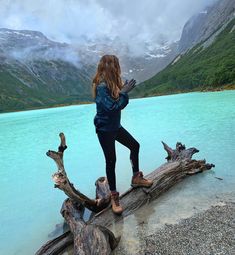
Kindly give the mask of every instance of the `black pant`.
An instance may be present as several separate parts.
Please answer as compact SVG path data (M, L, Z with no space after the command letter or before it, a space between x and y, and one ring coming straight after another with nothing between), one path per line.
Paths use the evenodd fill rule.
M133 173L138 172L139 170L139 149L140 145L128 131L122 127L121 127L116 131L97 131L98 138L104 153L106 164L106 174L109 184L111 192L116 190L116 184L115 167L116 161L115 140L116 140L125 146L130 149L130 159L132 167Z

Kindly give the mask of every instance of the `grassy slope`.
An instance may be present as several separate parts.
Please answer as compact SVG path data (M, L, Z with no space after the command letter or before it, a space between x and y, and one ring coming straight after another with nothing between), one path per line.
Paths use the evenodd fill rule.
M0 69L0 92L1 90L0 99L0 112L2 112L14 110L22 110L30 108L38 107L42 107L46 105L50 105L51 103L55 102L54 99L50 99L49 95L43 91L39 90L31 89L24 85L21 81L17 79L8 72L6 70L2 69L1 71Z
M139 85L132 93L132 97L138 97L158 95L200 90L205 90L210 89L215 90L225 85L231 84L230 88L234 88L235 80L235 30L231 31L235 24L235 19L233 19L223 31L218 35L213 43L208 47L203 49L202 43L196 46L180 58L174 65L170 64L162 71L150 79Z
M67 81L61 81L61 86L63 85L65 93L56 92L57 83L53 84L53 79L50 80L50 74L48 77L44 77L48 82L47 86L54 86L54 92L48 91L48 88L41 81L37 79L29 73L22 69L19 69L20 74L18 74L21 78L29 84L33 84L33 88L28 87L20 81L20 80L10 73L6 67L0 65L0 113L3 112L23 110L29 109L49 107L61 105L66 105L71 104L80 103L86 100L89 96L89 91L85 90L85 88L81 87L80 91L84 91L84 93L71 95L66 95L66 91L72 87L77 86L82 82L87 83L86 79L82 77L83 73L79 76L78 75L72 79L72 75L68 75ZM64 69L67 73L75 70L70 70L68 66L65 66ZM41 74L45 76L47 74Z

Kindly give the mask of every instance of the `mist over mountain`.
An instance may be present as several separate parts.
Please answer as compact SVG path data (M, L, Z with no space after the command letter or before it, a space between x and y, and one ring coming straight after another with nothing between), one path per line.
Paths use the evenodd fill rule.
M115 2L105 1L84 0L38 1L21 0L23 1L1 1L0 17L1 37L0 45L7 56L25 62L40 59L47 61L54 60L61 60L70 63L78 68L82 68L82 65L96 65L102 55L107 54L115 54L119 57L122 68L123 79L130 79L134 77L139 83L151 77L164 68L178 54L178 43L182 29L187 19L192 15L202 10L207 6L215 2L215 0L200 0L196 1L190 0L172 0L166 1L158 0L136 1L132 0L128 1L120 0Z
M142 81L150 77L163 68L174 58L177 52L178 43L171 43L166 42L161 45L151 45L147 43L144 44L145 54L138 56L132 55L129 49L128 45L124 44L119 40L112 41L109 39L108 45L99 41L95 43L91 42L78 46L65 43L56 42L48 39L45 35L38 31L22 30L14 30L3 28L0 31L0 46L2 59L8 59L15 60L28 65L30 70L33 61L62 61L74 65L76 68L81 69L85 66L96 66L101 56L105 54L115 54L119 57L122 68L122 74L123 78L131 78L134 76L138 81ZM92 78L93 73L90 78Z
M128 48L128 54L132 56L141 56L145 54L146 50L146 44L156 47L161 46L167 42L171 44L180 39L182 29L187 20L193 15L199 12L217 0L170 0L166 1L162 0L154 0L138 1L132 0L128 1L122 0L115 1L101 0L62 0L58 1L52 0L45 1L41 0L36 1L26 0L6 1L2 0L0 12L0 27L19 30L26 30L41 31L49 40L75 45L75 47L80 48L85 44L104 44L113 48L115 43L119 48L120 55L125 55L125 49L121 46L125 44ZM121 51L122 47L124 49L123 54Z

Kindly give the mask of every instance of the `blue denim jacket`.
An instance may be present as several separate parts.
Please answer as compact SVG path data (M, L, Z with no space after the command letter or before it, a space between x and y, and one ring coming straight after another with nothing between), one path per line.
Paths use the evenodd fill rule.
M121 118L121 110L127 105L129 101L129 97L127 93L123 92L119 92L119 98L120 99L116 100L111 97L110 91L105 82L102 82L97 86L96 91L96 96L95 100L96 104L96 108L97 112L94 118L94 124L96 128L96 132L99 131L114 131L118 130L121 126L120 122Z

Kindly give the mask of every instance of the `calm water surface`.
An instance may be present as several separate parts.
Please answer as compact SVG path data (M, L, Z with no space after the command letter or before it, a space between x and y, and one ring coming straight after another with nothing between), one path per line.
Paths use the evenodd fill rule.
M51 175L56 171L56 165L46 154L48 149L56 150L59 144L59 132L65 132L68 147L64 156L65 167L73 184L90 197L95 197L95 180L104 174L105 165L103 153L98 142L93 124L93 118L95 114L95 104L10 113L0 114L0 215L0 255L32 255L46 241L50 239L47 235L55 230L55 225L64 222L59 212L65 196L60 190L54 189ZM177 141L181 141L189 147L193 146L201 150L194 158L204 159L216 165L215 169L189 178L172 189L160 198L112 228L115 233L123 236L121 243L131 255L138 249L138 245L142 233L150 233L165 223L173 223L180 218L187 217L201 209L225 199L233 199L235 194L235 91L226 91L209 93L194 93L130 100L129 104L122 113L122 125L140 142L140 168L147 174L164 162L166 154L161 145L161 140L173 147ZM116 142L117 158L116 170L117 176L117 187L121 193L129 188L131 176L131 167L128 149ZM215 176L224 178L218 181Z

